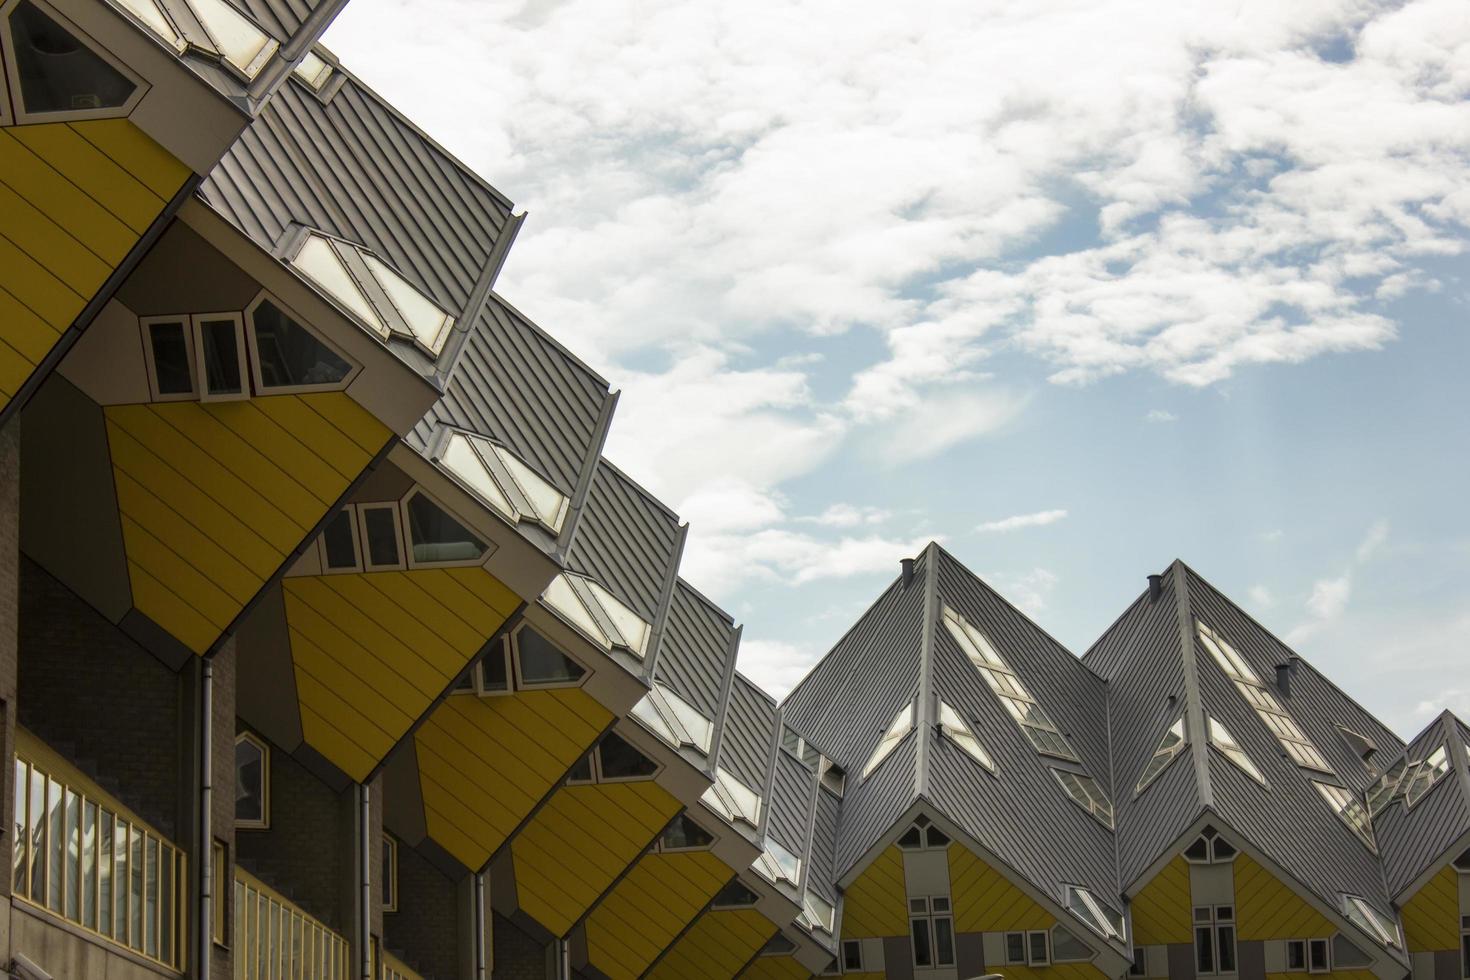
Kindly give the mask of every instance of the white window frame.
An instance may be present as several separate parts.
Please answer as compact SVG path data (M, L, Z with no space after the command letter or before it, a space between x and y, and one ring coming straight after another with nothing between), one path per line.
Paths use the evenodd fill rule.
M271 825L271 771L270 746L262 739L249 731L242 731L237 734L235 741L236 747L242 742L249 743L261 753L262 803L262 821L234 819L235 829L260 830L269 830Z
M190 321L194 383L199 402L221 402L246 400L252 397L253 389L246 344L243 313L231 311L203 314L191 314ZM211 393L207 386L207 371L204 355L203 323L226 321L234 323L235 332L237 364L241 387L240 392L217 394Z
M702 801L732 824L743 823L753 829L758 828L763 804L762 798L735 775L722 767L716 766L714 783L701 795ZM736 803L736 794L728 789L731 783L754 799L754 812L748 813Z
M1313 974L1324 974L1332 972L1332 946L1330 938L1310 938L1306 940L1307 946L1307 972ZM1313 951L1319 948L1323 950L1324 966L1318 967L1314 965Z
M1461 928L1460 932L1461 958L1461 968L1462 978L1470 979L1470 916L1462 914L1460 918Z
M910 701L899 709L886 729L865 765L862 775L862 781L866 781L911 733L915 727L916 705L915 701Z
M1026 934L1026 942L1027 964L1034 967L1045 967L1052 965L1052 953L1051 936L1049 930L1028 930ZM1040 938L1042 949L1038 957L1035 942Z
M480 533L467 521L420 485L416 484L398 501L401 510L400 519L406 567L412 568L482 567L495 551L495 546ZM480 541L484 549L478 558L426 561L416 561L412 555L411 527L408 516L408 505L417 496L423 496Z
M1343 824L1374 854L1379 854L1371 817L1364 801L1353 791L1344 787L1313 780L1314 785L1323 799Z
M568 778L567 783L571 785L606 785L628 783L650 782L656 780L664 768L663 764L658 760L649 756L643 749L620 735L617 736L624 741L655 765L653 771L646 775L609 777L604 774L602 765L601 750L606 734L618 734L614 732L608 732L594 745L584 757L590 759L591 780L575 780Z
M938 703L939 728L942 736L950 741L968 757L994 776L997 772L993 757L981 743L966 718L955 708L941 699Z
M1344 894L1342 898L1346 917L1357 927L1383 946L1401 950L1402 945L1397 922L1383 916L1382 912L1376 908L1360 895Z
M1067 929L1061 922L1057 922L1051 928L1052 936L1049 947L1053 963L1076 963L1091 962L1096 959L1097 952L1071 929ZM1080 945L1088 949L1088 955L1081 958L1061 958L1057 953L1055 933L1059 930L1064 932ZM1138 947L1138 952L1142 955L1143 947Z
M1071 913L1095 932L1108 939L1113 939L1126 945L1127 920L1123 914L1100 902L1088 889L1075 885L1066 885L1065 890L1066 906ZM1088 913L1084 917L1072 904L1074 895ZM1114 916L1118 917L1115 925L1113 920Z
M762 852L751 865L773 882L785 881L796 887L800 886L804 863L800 857L768 835ZM794 867L788 869L784 866L780 857L771 850L776 847L794 862Z
M198 360L194 344L194 332L192 328L192 314L174 314L170 315L155 315L139 318L140 335L151 401L160 403L198 400ZM189 378L193 387L190 392L164 394L160 391L151 333L151 327L156 324L180 325L187 353ZM1 32L8 34L8 25Z
M952 903L948 895L933 896L911 896L908 900L909 935L913 965L916 969L931 970L950 968L956 965L956 934L954 928ZM926 964L920 963L918 944L913 941L915 922L925 922L928 938L928 950L930 962ZM947 923L950 939L950 958L941 963L937 932L937 924L942 921ZM946 903L944 909L936 911L934 904L936 900Z
M1026 961L1029 949L1026 931L1013 930L1003 933L1002 937L1005 965L1010 966L1027 966ZM1019 941L1021 953L1020 958L1014 957L1011 943L1013 938Z
M654 853L665 854L695 853L712 851L719 838L716 834L689 816L688 811L681 811L660 833L654 845ZM665 844L664 837L670 828L681 818L687 820L712 838L710 842L704 845L671 847Z
M1113 830L1115 817L1113 805L1100 784L1090 775L1052 767L1051 771L1070 799L1078 806L1108 829ZM1077 795L1078 790L1087 797L1086 802ZM1072 783L1068 783L1068 777L1075 781L1075 790Z
M382 897L382 911L387 912L397 912L399 907L398 855L399 847L397 839L385 831L381 837L387 853L383 862L382 875L384 884L388 885L389 897Z
M1287 939L1285 943L1285 967L1284 972L1291 973L1303 973L1308 972L1310 962L1308 953L1307 940L1303 939ZM1292 950L1294 946L1300 950L1301 964L1300 968L1292 966Z
M312 393L345 390L362 371L361 363L343 351L340 345L331 341L311 325L308 319L302 316L275 295L266 290L260 290L244 310L245 333L251 372L251 383L257 396ZM259 306L267 300L302 329L348 364L349 370L340 381L310 385L266 386L261 375L261 359L256 335L254 315Z
M852 939L844 939L841 944L841 967L844 972L864 972L863 944L861 940Z
M1412 809L1426 798L1452 768L1447 743L1441 743L1438 747L1427 754L1422 761L1412 767L1412 775L1407 775L1402 785L1406 809ZM1424 772L1430 772L1430 780L1416 793L1414 792L1420 776Z
M87 120L125 118L131 114L151 88L150 84L121 61L107 48L44 0L29 0L32 4L85 47L108 64L134 85L133 92L122 106L116 107L33 113L26 109L20 83L18 62L9 23L10 16L24 0L9 0L0 5L0 22L4 22L0 34L0 50L3 54L7 87L12 109L7 115L6 124L55 122L60 123Z
M1135 797L1139 796L1156 780L1166 772L1176 759L1182 755L1188 746L1187 725L1184 715L1180 715L1166 730L1155 751L1146 765L1135 788ZM1166 746L1170 736L1175 736L1179 740L1171 746Z
M1192 907L1191 917L1193 933L1194 967L1196 976L1237 976L1239 972L1239 940L1238 929L1234 905L1204 905ZM1209 935L1211 944L1211 970L1200 970L1200 932L1205 932ZM1221 951L1225 946L1220 933L1225 929L1229 929L1232 969L1224 970L1221 963ZM1229 916L1221 917L1221 910L1229 910Z
M326 528L318 535L317 544L319 565L322 575L345 574L359 574L364 571L361 532L356 511L356 505L350 503L342 505L331 517L335 518L337 513L345 512L347 515L354 554L354 564L350 567L329 567L326 540Z
M1264 776L1254 762L1228 729L1214 717L1207 717L1208 743L1229 762L1264 788L1269 788Z
M521 664L520 635L531 628L529 624L523 623L512 632L507 643L500 644L503 649L508 648L509 661L507 675L509 689L504 691L484 691L488 695L514 693L520 691L553 690L576 688L584 686L587 680L592 674L593 670L577 658L542 634L542 638L552 645L556 650L583 670L580 678L574 682L557 681L526 682Z
M406 570L406 543L398 501L361 503L355 504L359 526L360 559L365 572ZM385 509L391 513L396 537L398 557L395 563L376 564L371 561L368 531L366 527L368 512Z

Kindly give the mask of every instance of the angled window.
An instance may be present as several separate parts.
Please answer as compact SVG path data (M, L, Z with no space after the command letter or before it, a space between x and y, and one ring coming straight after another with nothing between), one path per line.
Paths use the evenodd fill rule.
M319 546L321 566L324 572L361 572L362 568L358 538L358 525L355 509L352 505L346 505L335 513L327 523L321 536Z
M179 52L183 52L187 47L187 42L170 17L155 0L116 0L120 5L133 14L149 29L172 46Z
M481 436L457 431L451 434L439 456L440 461L471 490L490 506L512 521L530 521L539 523L552 533L559 533L569 506L568 498L503 446Z
M405 507L408 529L410 565L429 564L477 564L485 557L486 545L421 490L416 490L408 497Z
M314 52L309 52L292 71L294 75L315 92L321 92L333 71L332 66Z
M676 747L690 746L706 756L709 752L713 731L713 723L694 707L655 680L649 693L635 705L632 713L667 742Z
M269 748L264 742L249 732L242 732L237 735L235 748L236 760L236 791L235 814L237 828L266 829L270 826L269 761Z
M845 774L843 770L829 759L823 757L821 760L819 780L821 786L840 798L843 794L845 789Z
M888 757L913 728L914 720L914 703L910 702L900 709L884 734L864 768L862 776L865 780Z
M1441 745L1415 767L1412 775L1404 785L1404 794L1406 805L1411 808L1421 799L1442 779L1449 769L1449 760L1446 747Z
M666 827L660 837L657 848L659 852L700 851L710 849L715 837L682 812Z
M1197 864L1230 863L1238 855L1238 851L1233 844L1223 838L1211 827L1206 827L1200 836L1182 852L1186 862Z
M1308 965L1308 973L1328 973L1332 970L1331 948L1330 941L1325 938L1315 938L1307 940Z
M777 841L768 837L763 852L756 860L752 866L763 875L773 882L784 880L794 885L798 885L800 880L801 860Z
M1378 751L1376 743L1369 737L1351 729L1338 725L1336 728L1341 739L1355 757L1359 758L1370 772L1376 772L1376 767L1373 761Z
M1298 766L1333 775L1334 771L1312 741L1302 732L1272 689L1263 684L1248 663L1219 633L1197 620L1197 634L1202 644L1275 736L1288 754Z
M658 765L618 735L611 732L604 736L597 749L599 782L636 781L651 779L658 771Z
M904 850L943 850L952 843L952 839L926 816L920 815L910 827L896 841L897 846Z
M803 910L799 918L800 923L809 929L818 929L830 935L834 933L835 917L835 907L824 899L808 889L803 899Z
M1305 940L1287 940L1286 945L1286 967L1288 972L1307 972L1308 967L1307 954L1307 944Z
M1347 918L1369 936L1385 947L1401 948L1397 923L1391 918L1367 902L1364 898L1354 895L1342 895L1343 910Z
M1099 784L1092 777L1065 770L1053 768L1052 772L1071 798L1107 828L1112 829L1114 825L1113 807Z
M1051 948L1052 958L1058 963L1091 961L1096 955L1094 950L1071 932L1059 924L1053 927L1051 935Z
M1212 717L1207 719L1210 745L1216 749L1230 761L1262 786L1267 785L1261 772L1223 724Z
M782 933L777 932L762 948L761 955L782 955L792 953L797 949L797 945L790 939Z
M1121 913L1096 898L1088 889L1068 885L1066 889L1066 907L1092 930L1105 938L1122 942L1126 942L1123 917Z
M817 770L821 757L820 752L814 747L809 744L791 728L783 726L781 744L784 751L788 754L802 762L807 768L813 771Z
M513 634L515 662L515 675L518 688L530 689L577 686L585 676L586 669L564 653L549 640L528 626L523 626ZM502 658L496 671L489 661L495 657L492 652L481 683L488 691L508 689L509 678Z
M382 839L382 865L380 890L383 912L398 912L398 842L392 835L383 832Z
M979 742L970 727L953 707L943 701L939 703L939 720L941 732L969 756L993 774L996 770L992 757Z
M186 0L208 35L211 45L225 63L247 79L253 79L266 64L279 47L278 42L237 11L224 0Z
M359 532L363 547L364 567L366 571L400 570L405 567L401 543L401 531L398 505L391 503L356 504L359 520Z
M748 908L754 907L759 902L759 897L756 892L747 886L737 878L732 880L718 892L712 901L712 907L716 909L725 909Z
M1342 932L1332 937L1332 952L1331 956L1335 971L1343 972L1354 970L1369 969L1373 964L1373 957L1369 955L1361 948L1348 939Z
M716 767L714 783L702 794L702 801L731 823L742 822L754 830L760 823L761 797L742 783L738 778L722 767Z
M1464 874L1470 874L1470 849L1458 856L1452 863L1457 872Z
M263 393L285 393L341 389L355 373L355 366L299 322L272 299L261 294L246 311L251 328L246 336L250 346L257 390Z
M1338 816L1363 842L1369 849L1377 853L1371 820L1366 807L1356 794L1342 787L1313 780L1314 784L1321 795Z
M1399 798L1405 775L1414 769L1405 756L1404 757L1395 762L1369 789L1366 794L1366 802L1371 817L1375 817Z
M1073 761L1079 761L1065 737L986 636L952 608L944 606L943 619L949 632L1038 752Z
M17 118L58 121L125 116L145 91L139 80L61 16L31 0L22 0L11 8L5 27L5 53Z
M509 643L503 643L492 648L478 665L477 692L483 696L489 696L508 693L513 689L511 679L514 675L510 667L511 651Z
M366 326L386 339L395 336L413 341L435 357L439 354L454 324L454 319L386 263L362 246L309 231L292 261L294 266Z
M195 353L190 316L154 316L140 319L145 355L145 362L152 400L157 401L189 400L195 397Z
M1135 795L1142 793L1144 789L1156 779L1183 750L1186 744L1184 719L1181 715L1165 733L1154 754L1145 768L1135 789Z
M197 385L201 401L237 400L248 397L246 350L242 315L238 313L216 313L191 316L193 347L196 353L197 373Z
M608 650L620 647L642 660L645 655L650 625L595 581L584 576L564 572L554 579L542 595L542 600L592 640Z

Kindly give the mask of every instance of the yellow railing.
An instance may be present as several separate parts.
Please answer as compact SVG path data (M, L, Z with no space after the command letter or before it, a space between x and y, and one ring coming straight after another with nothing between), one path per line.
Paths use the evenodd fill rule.
M234 889L234 912L235 922L233 952L235 980L348 980L350 959L348 943L345 939L236 866Z
M109 941L173 969L183 971L186 940L187 879L184 853L72 775L57 779L63 766L30 761L16 756L13 871L13 895Z
M422 980L419 974L410 969L396 957L385 950L383 954L381 980Z

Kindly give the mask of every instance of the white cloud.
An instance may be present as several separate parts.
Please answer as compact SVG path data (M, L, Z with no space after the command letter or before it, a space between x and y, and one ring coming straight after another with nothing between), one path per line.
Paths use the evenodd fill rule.
M1451 711L1461 718L1470 718L1470 688L1459 687L1443 690L1433 698L1418 702L1414 707L1413 714L1422 720L1427 721L1447 710Z
M1060 580L1057 574L1046 568L1037 567L1023 573L1010 575L986 575L982 577L1016 606L1028 615L1035 616L1045 610L1051 595Z
M884 523L892 517L892 513L885 509L874 507L861 507L846 503L834 503L818 515L798 518L803 522L829 527L846 528L864 525L874 525Z
M1260 536L1262 540L1268 543L1274 543L1282 540L1285 536L1285 530L1279 529L1272 529L1262 532Z
M1351 594L1352 586L1350 573L1330 579L1318 580L1314 585L1311 593L1306 602L1306 607L1311 614L1321 620L1332 620L1337 618L1346 610Z
M774 697L781 699L801 680L821 655L821 651L799 645L778 641L742 638L737 660L740 671Z
M1320 631L1325 625L1342 618L1347 611L1352 596L1354 571L1370 562L1388 539L1389 528L1385 521L1379 520L1370 526L1354 551L1353 564L1339 575L1316 580L1304 605L1311 618L1293 628L1287 635L1289 642L1298 642Z
M781 527L769 527L738 534L703 532L693 524L680 573L703 591L716 595L751 581L800 586L819 581L870 575L877 573L898 575L900 558L916 556L937 534L898 538L875 535L832 535L800 532Z
M1358 564L1363 564L1371 560L1388 539L1389 527L1388 522L1380 520L1371 527L1356 549L1355 558Z
M1068 511L1064 509L1054 509L1020 515L1016 515L1001 519L982 523L976 527L976 531L982 533L1007 532L1019 529L1051 525L1068 517Z
M880 465L891 467L928 459L962 443L1003 429L1019 415L1027 401L1027 397L997 390L971 392L949 391L927 396L876 430L870 444L870 451Z
M1171 411L1160 409L1151 409L1146 414L1145 419L1150 422L1165 423L1173 422L1178 420L1178 416Z
M1263 585L1258 584L1250 587L1247 593L1250 602L1259 609L1268 609L1275 604L1275 598L1269 589Z

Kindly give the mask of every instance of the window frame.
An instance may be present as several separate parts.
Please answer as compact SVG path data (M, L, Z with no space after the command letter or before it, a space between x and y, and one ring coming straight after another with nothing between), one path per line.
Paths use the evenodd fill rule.
M1086 963L1095 961L1099 953L1072 930L1065 928L1062 922L1058 921L1051 926L1050 954L1054 964L1071 963ZM1081 958L1060 958L1057 953L1056 934L1058 930L1064 932L1080 945L1088 949L1088 956ZM1136 949L1141 952L1143 948L1141 946Z
M231 922L228 896L233 892L233 888L226 888L223 883L233 877L225 874L230 866L229 855L229 845L218 838L213 838L211 842L211 869L213 877L212 884L213 892L211 898L211 945L223 949L230 949L229 929Z
M880 769L897 748L915 730L917 717L917 701L909 700L897 711L884 731L865 764L860 782L864 782Z
M326 524L317 538L318 561L321 574L325 575L346 574L359 574L364 572L361 533L355 504L347 503L338 508L336 513L346 512L354 555L354 564L350 567L333 567L328 564L328 556L326 540ZM337 514L333 514L331 519L335 519Z
M250 377L253 390L257 396L315 393L346 390L362 371L362 363L345 353L341 346L328 339L305 318L274 294L262 288L246 306L243 312L251 373ZM266 386L261 373L261 359L255 326L255 313L260 305L268 301L302 329L348 364L349 370L339 382L303 385Z
M364 572L392 571L406 570L406 546L401 512L398 501L358 503L354 505L358 522L358 531L360 547L359 558ZM375 564L370 561L369 535L366 527L368 511L387 510L392 516L398 557L396 563Z
M7 126L53 122L60 123L89 120L126 118L130 116L152 87L149 83L125 64L105 46L44 0L5 0L0 5L0 61L3 62L5 86L9 111L5 119ZM134 85L133 91L122 106L35 113L26 109L19 74L19 64L10 27L10 18L16 8L28 1L90 51Z
M203 403L248 400L254 395L245 338L244 313L237 311L222 311L222 312L190 314L189 320L192 337L192 364L195 390L199 401ZM203 323L229 321L235 325L236 357L241 387L240 392L219 394L210 393L207 386L207 370L203 354L204 350Z
M1429 796L1432 792L1443 780L1453 766L1446 742L1441 742L1438 746L1426 754L1422 760L1412 767L1412 773L1407 773L1401 787L1406 810L1411 810ZM1426 771L1431 772L1430 781L1415 795L1411 796L1419 780L1420 774ZM1440 757L1443 765L1430 765L1436 757Z
M1332 946L1330 938L1310 938L1306 940L1307 946L1307 972L1313 974L1324 974L1332 972ZM1323 952L1323 966L1317 967L1314 961L1314 952L1320 948Z
M659 760L649 756L640 747L613 731L609 731L602 736L573 766L585 759L589 760L590 779L572 779L569 774L565 781L565 785L596 785L647 782L656 780L665 767ZM604 741L608 735L615 735L650 761L654 766L653 771L646 775L609 777L604 775L601 752Z
M240 820L237 815L232 823L236 830L269 830L271 825L271 771L270 746L262 738L247 730L238 731L235 741L236 747L243 741L253 745L261 752L262 806L262 819L258 821L252 820Z
M948 895L934 896L912 896L907 899L911 959L915 969L944 969L956 966L956 948L952 903ZM949 936L949 958L941 962L937 927L940 922L945 922ZM915 925L923 923L927 936L928 963L919 962L920 948L915 936ZM947 907L943 910L936 910L933 905L936 899L944 901ZM916 903L922 903L922 909L916 908Z
M1036 967L1047 967L1053 963L1051 935L1049 930L1027 930L1026 937L1027 966ZM1037 955L1036 942L1040 938L1042 948L1040 955Z
M198 381L198 359L194 344L195 338L192 326L192 314L168 314L164 315L152 315L138 318L145 368L151 401L157 403L167 403L199 400ZM151 327L158 324L177 324L181 326L188 362L188 373L192 389L186 393L164 393L160 391ZM0 33L4 32L3 25L0 25Z
M522 633L532 628L530 624L521 623L512 631L503 645L509 652L509 662L507 675L510 687L507 691L486 692L494 694L504 694L527 691L578 688L584 686L590 676L594 673L593 669L554 642L543 634L539 634L559 652L582 670L581 676L574 682L557 681L553 682L525 682L521 660L521 654L519 638Z
M403 557L408 569L462 567L482 567L496 549L495 545L481 534L476 534L470 524L417 482L397 502L401 512L399 518L404 549ZM411 524L408 518L408 504L417 496L422 496L470 533L481 543L484 549L478 557L466 559L419 561L413 558Z
M1115 830L1115 808L1099 782L1087 773L1080 773L1052 766L1050 770L1070 800L1099 823L1110 830ZM1080 799L1066 777L1070 777L1075 780L1077 786L1087 797L1087 803ZM1088 787L1089 783L1096 788L1096 794Z
M1303 973L1308 972L1309 961L1307 947L1307 939L1287 939L1285 943L1284 951L1285 957L1285 965L1284 972L1293 973ZM1300 959L1300 966L1293 966L1293 948L1299 951Z
M399 909L399 885L398 866L399 842L390 833L383 831L382 840L385 850L382 872L382 884L387 887L388 895L379 894L382 910L386 913L396 913Z
M1135 787L1134 798L1138 797L1170 768L1177 759L1184 754L1189 745L1188 726L1185 716L1181 714L1167 727L1156 748L1146 764ZM1177 730L1178 741L1169 749L1165 749L1165 743ZM1155 768L1161 757L1165 757L1163 763Z
M862 941L858 939L843 939L841 945L841 963L843 972L863 972L864 968L863 947Z
M1191 921L1193 933L1194 967L1196 976L1212 976L1233 977L1239 975L1239 938L1234 905L1191 905ZM1209 938L1210 943L1211 969L1201 969L1201 933ZM1226 945L1221 933L1228 929L1230 936L1229 942L1231 969L1223 969L1222 952ZM1228 914L1222 917L1221 912L1228 909Z

